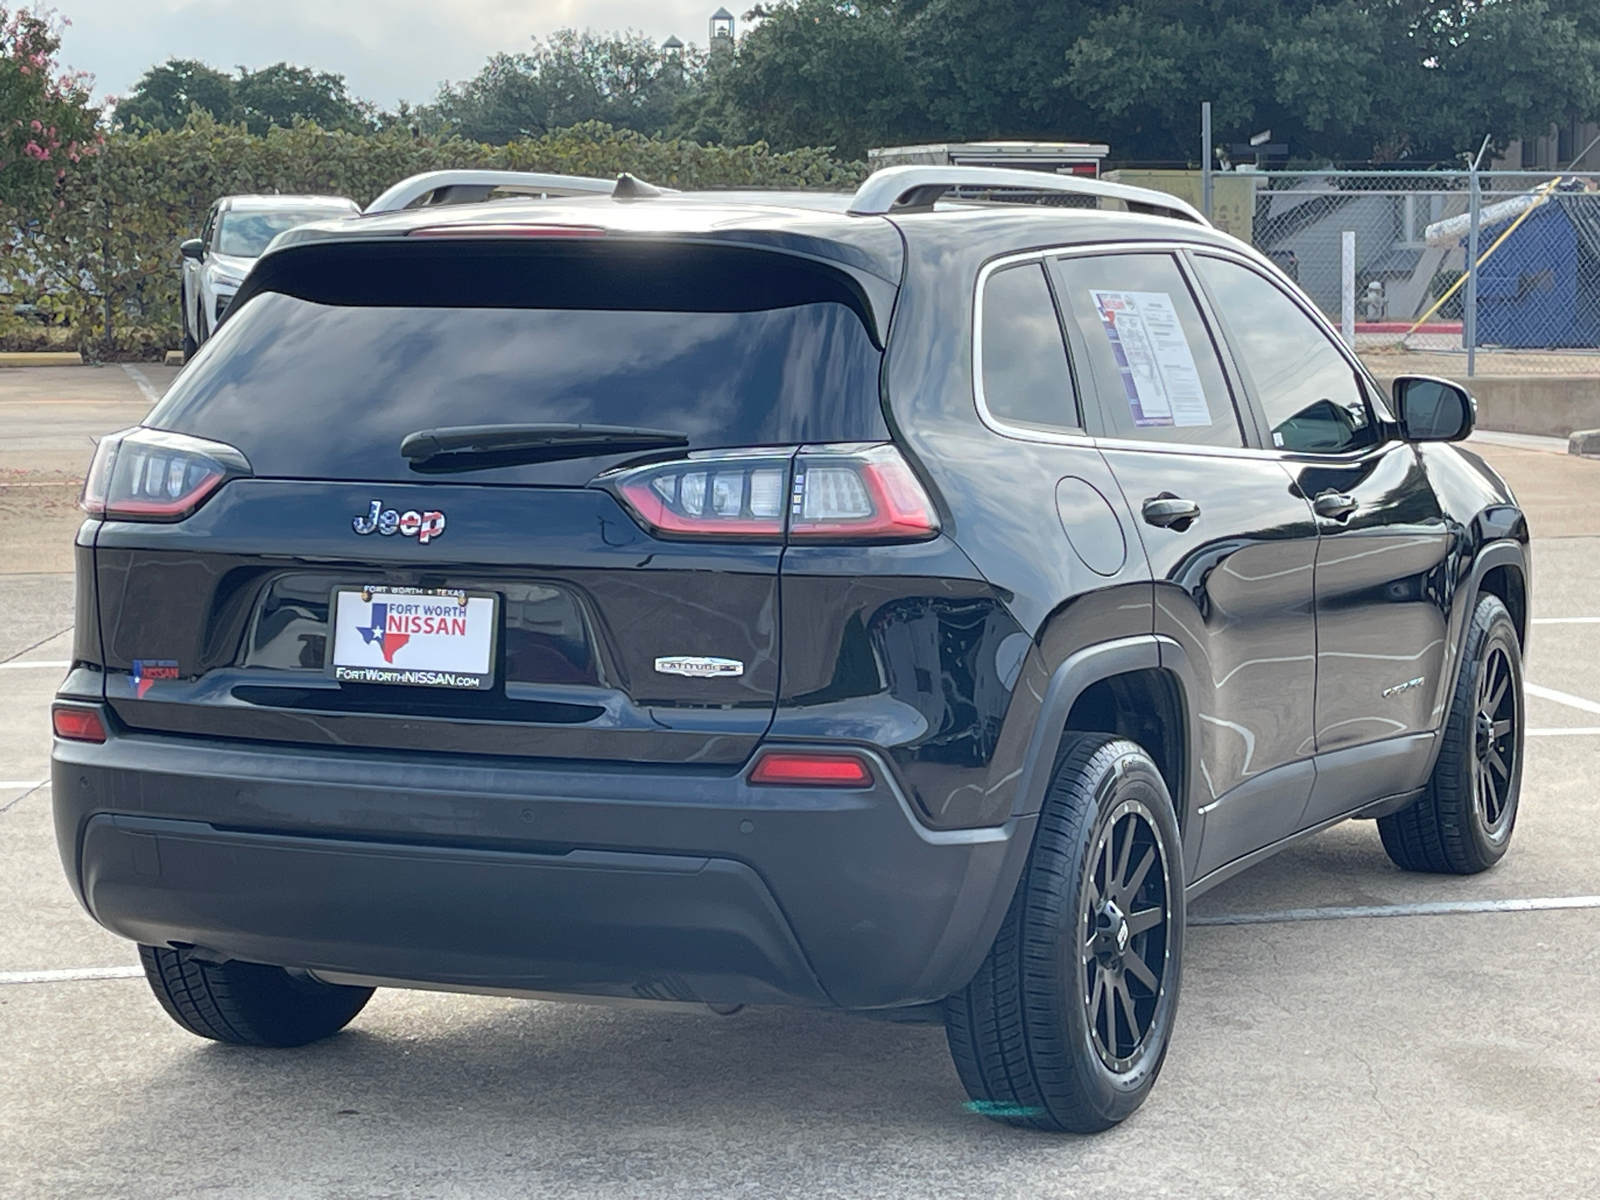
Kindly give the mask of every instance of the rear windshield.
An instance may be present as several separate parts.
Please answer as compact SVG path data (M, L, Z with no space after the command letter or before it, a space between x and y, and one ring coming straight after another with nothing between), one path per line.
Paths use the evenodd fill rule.
M887 438L878 396L880 356L855 310L830 300L741 312L335 305L269 292L256 295L230 317L145 423L224 442L244 452L258 476L375 481L417 479L398 450L406 434L431 427L504 423L574 422L644 427L684 433L695 449ZM594 458L474 471L462 481L582 484L610 461Z

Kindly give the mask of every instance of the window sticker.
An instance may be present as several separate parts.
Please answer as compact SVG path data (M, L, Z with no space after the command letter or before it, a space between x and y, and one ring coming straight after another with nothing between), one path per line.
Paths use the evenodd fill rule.
M1090 290L1115 358L1136 426L1210 426L1212 418L1191 350L1169 293Z

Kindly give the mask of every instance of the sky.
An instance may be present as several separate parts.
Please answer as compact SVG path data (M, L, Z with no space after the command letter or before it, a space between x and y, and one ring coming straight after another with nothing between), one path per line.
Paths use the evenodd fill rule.
M670 34L704 46L710 13L727 0L45 0L34 7L54 6L71 24L62 38L61 65L94 74L97 96L125 94L148 67L174 57L199 59L227 71L241 65L255 69L280 61L345 75L352 93L390 109L402 99L417 103L431 99L441 81L471 78L493 52L525 50L532 36L544 36L564 27L616 31L631 28L663 41ZM729 10L742 13L749 5L740 3Z

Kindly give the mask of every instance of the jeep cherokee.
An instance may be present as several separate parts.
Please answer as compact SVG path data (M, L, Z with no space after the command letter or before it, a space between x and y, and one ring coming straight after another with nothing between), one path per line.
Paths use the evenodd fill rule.
M1188 900L1277 850L1349 817L1376 818L1387 853L1407 870L1475 873L1504 854L1518 810L1529 531L1509 489L1459 441L1473 428L1472 400L1452 383L1402 377L1387 395L1280 270L1170 196L1091 181L976 168L898 167L876 173L856 195L657 193L626 176L611 195L421 208L306 226L281 236L255 266L222 324L142 425L101 442L84 489L73 666L54 707L54 813L64 869L91 916L139 945L151 988L177 1024L207 1039L294 1046L336 1033L380 986L710 1005L789 1004L940 1021L976 1110L1038 1129L1102 1130L1134 1112L1156 1079L1175 1026Z

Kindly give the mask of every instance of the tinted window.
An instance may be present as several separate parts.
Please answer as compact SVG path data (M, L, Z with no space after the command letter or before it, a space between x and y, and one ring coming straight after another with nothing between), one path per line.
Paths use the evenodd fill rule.
M1234 447L1244 445L1240 425L1216 351L1193 296L1174 258L1164 254L1134 254L1064 258L1052 262L1058 291L1092 369L1107 437Z
M1273 446L1300 452L1342 452L1370 445L1377 431L1358 374L1326 334L1289 296L1265 277L1237 263L1203 256L1197 258L1199 270L1227 327L1228 339L1265 415Z
M886 439L878 393L879 356L857 314L843 304L825 302L746 312L608 311L516 308L366 307L325 305L276 293L262 293L230 316L146 423L218 440L242 449L260 476L370 480L415 479L398 450L405 434L429 427L499 423L576 422L649 427L685 433L694 448ZM607 463L601 458L473 471L472 482L529 481L582 484Z
M348 215L325 207L313 209L265 212L232 210L222 217L217 249L222 254L243 257L258 257L277 234L308 222Z
M997 271L988 278L983 291L981 341L983 399L991 414L1002 421L1048 427L1080 427L1080 423L1062 332L1042 266L1036 262Z

